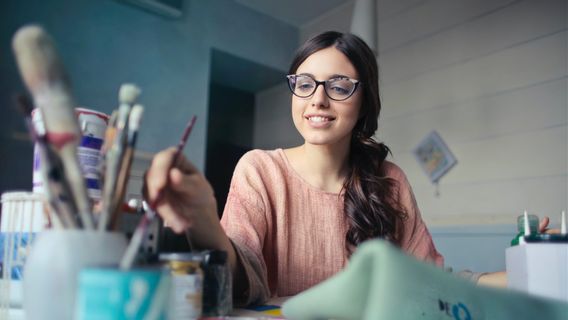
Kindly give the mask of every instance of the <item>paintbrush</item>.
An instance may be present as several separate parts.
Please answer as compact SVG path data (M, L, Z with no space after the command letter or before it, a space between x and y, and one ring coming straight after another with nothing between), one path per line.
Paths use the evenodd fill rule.
M127 248L119 264L119 268L122 270L129 270L134 262L139 249L145 235L147 233L148 227L153 220L156 214L156 212L149 207L146 201L142 201L143 212L143 216L138 224Z
M186 126L183 134L178 144L168 171L169 172L177 163L184 147L186 143L194 125L196 120L196 116L193 116ZM150 209L155 210L163 195L163 189L161 189L155 199L151 204L150 202Z
M130 113L128 122L127 145L122 161L115 190L115 198L113 201L113 209L111 213L110 225L113 230L116 226L118 218L123 209L122 203L123 203L128 181L130 174L130 170L133 159L138 132L144 109L142 105L136 104L132 109Z
M75 220L77 209L73 201L67 198L71 195L70 187L65 180L61 178L64 176L61 160L48 144L45 135L38 134L31 119L31 115L33 108L32 102L24 95L18 95L17 100L18 109L24 117L27 128L30 134L31 140L36 143L41 161L41 172L45 187L44 190L53 218L55 227L76 228L77 224ZM36 110L36 112L41 112L41 110Z
M75 204L83 226L87 229L94 228L86 186L77 156L77 147L81 134L74 110L75 104L70 88L70 83L56 52L52 39L41 27L33 25L23 27L16 32L12 44L20 73L28 89L32 94L35 103L42 112L46 130L46 140L54 154L60 158L64 173L61 179L67 182L71 191L69 198Z
M104 231L108 226L110 217L118 204L114 202L118 177L127 142L128 124L128 120L132 106L135 102L141 91L138 87L132 84L123 84L119 91L119 100L120 104L117 115L116 124L116 132L111 146L105 156L105 162L104 183L102 193L102 209L98 224L98 231Z
M100 151L100 161L97 174L98 174L101 185L101 190L104 190L104 183L106 168L106 157L107 153L110 148L115 137L116 131L116 126L117 110L113 110L108 123L105 133L104 141Z
M116 125L118 113L117 110L113 110L113 111L109 119L108 125L105 132L105 135L103 144L101 148L101 157L104 157L110 148L115 137L116 131Z
M157 214L156 213L155 209L163 196L163 189L161 189L152 204L153 205L148 205L144 200L143 205L145 213L136 228L128 247L120 262L120 267L122 270L126 270L130 269L134 261L140 246L149 226ZM175 166L179 159L191 132L196 120L196 116L193 116L186 126L183 134L178 144L171 163L168 172Z

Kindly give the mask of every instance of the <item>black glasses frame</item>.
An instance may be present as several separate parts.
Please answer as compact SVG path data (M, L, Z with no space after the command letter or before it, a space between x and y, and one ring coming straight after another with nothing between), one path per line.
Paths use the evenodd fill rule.
M349 99L356 91L361 81L344 77L340 78L346 80L347 80L353 83L354 85L352 92L346 97L342 99L336 99L331 97L327 90L328 87L325 85L332 80L336 80L337 78L330 79L322 81L319 81L308 75L301 75L303 76L311 78L316 84L313 90L310 94L306 95L300 95L295 92L291 81L295 81L298 75L292 74L286 76L289 88L292 93L298 97L303 98L307 98L311 96L316 92L319 85L323 85L326 94L329 99L336 101L343 101Z

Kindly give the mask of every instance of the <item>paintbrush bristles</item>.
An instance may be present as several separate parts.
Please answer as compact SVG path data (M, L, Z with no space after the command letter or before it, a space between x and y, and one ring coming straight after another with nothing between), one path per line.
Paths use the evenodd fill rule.
M137 105L134 105L129 116L128 124L129 140L129 145L132 138L132 135L138 132L140 125L142 117L144 111L144 107L139 104L135 104Z
M20 28L13 38L13 48L22 79L33 96L35 105L44 110L44 122L49 132L59 132L72 133L78 136L80 132L73 110L75 106L74 100L70 93L68 78L59 59L52 39L41 27L33 25Z
M40 26L34 25L30 25L21 28L14 34L12 45L23 79L27 86L34 94L45 85L49 84L53 74L68 84L67 79L61 72L62 68L55 47L51 38Z
M126 104L130 105L134 104L141 92L140 88L133 84L127 83L126 83L122 85L121 86L119 90L119 102L122 104Z

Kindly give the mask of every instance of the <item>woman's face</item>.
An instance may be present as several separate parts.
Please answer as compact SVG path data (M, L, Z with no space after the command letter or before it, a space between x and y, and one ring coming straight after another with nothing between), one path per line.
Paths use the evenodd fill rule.
M361 88L357 88L351 97L343 101L336 101L331 99L326 95L323 85L319 85L312 96L302 98L292 95L292 115L295 126L307 144L322 145L330 145L349 143L352 131L358 119L362 99ZM316 52L307 58L298 68L296 72L297 75L304 74L312 76L315 80L323 81L339 77L347 77L355 80L359 80L357 71L348 58L334 47L329 47Z

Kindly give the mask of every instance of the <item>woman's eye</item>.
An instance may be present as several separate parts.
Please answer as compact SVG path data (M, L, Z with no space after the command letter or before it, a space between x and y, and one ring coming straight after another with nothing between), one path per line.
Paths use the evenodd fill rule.
M313 84L309 83L298 83L296 87L297 89L304 90L309 90L313 88Z
M345 94L349 93L349 89L347 88L342 87L342 86L335 85L330 88L330 89L335 92L339 94Z

